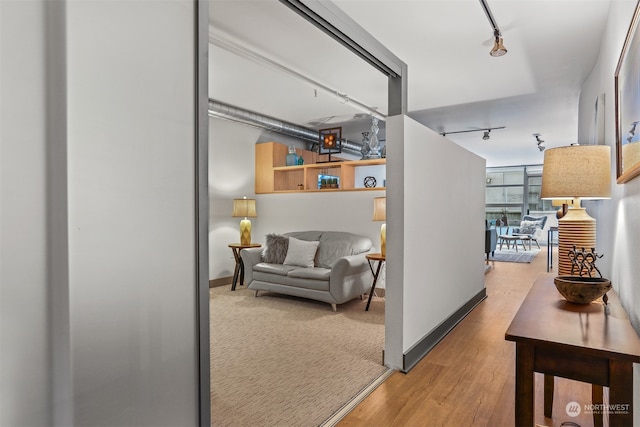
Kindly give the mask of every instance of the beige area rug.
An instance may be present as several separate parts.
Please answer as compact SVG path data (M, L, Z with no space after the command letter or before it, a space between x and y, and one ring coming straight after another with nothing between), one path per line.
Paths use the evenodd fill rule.
M365 313L366 300L357 299L338 306L338 312L332 312L329 304L271 293L261 292L258 298L243 286L232 292L229 285L210 289L211 373L211 398L212 426L295 427L320 425L388 369L382 365L382 353L384 346L384 299L374 297L369 311Z

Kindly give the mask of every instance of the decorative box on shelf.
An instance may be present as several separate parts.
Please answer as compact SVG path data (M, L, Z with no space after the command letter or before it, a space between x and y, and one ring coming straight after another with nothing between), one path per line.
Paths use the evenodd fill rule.
M339 177L330 175L318 174L318 181L317 188L320 189L330 189L328 188L336 189L340 188L339 181Z

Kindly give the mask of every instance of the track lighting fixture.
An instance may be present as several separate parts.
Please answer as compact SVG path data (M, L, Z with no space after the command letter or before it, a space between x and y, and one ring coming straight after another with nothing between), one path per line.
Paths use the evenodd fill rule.
M493 48L491 49L490 54L493 57L499 57L504 55L508 52L503 43L502 35L497 23L486 1L487 0L480 0L481 5L493 29L494 40L495 39Z
M485 140L489 140L490 138L490 132L493 130L499 129L503 129L507 128L504 126L500 126L502 127L496 127L484 128L465 130L460 131L442 132L441 133L442 136L445 136L449 134L467 133L470 132L483 132L483 136L482 139Z
M535 137L537 144L537 146L540 152L544 151L546 147L543 145L545 141L540 138L540 134L538 133L533 134L534 138Z

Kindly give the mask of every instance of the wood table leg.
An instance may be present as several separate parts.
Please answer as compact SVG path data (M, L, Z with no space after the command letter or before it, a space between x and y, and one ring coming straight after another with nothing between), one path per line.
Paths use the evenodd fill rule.
M603 405L603 387L599 385L592 385L592 405ZM604 419L605 415L603 410L601 414L594 410L593 417L594 427L603 427Z
M629 426L633 425L633 368L632 363L628 361L610 360L609 363L610 386L609 393L609 427L615 427Z
M534 347L524 343L516 342L516 373L515 396L515 425L521 427L532 427L534 416Z
M548 418L552 418L552 414L554 393L554 389L555 377L552 375L544 374L544 416Z
M234 248L232 248L233 254L234 254L235 264L234 275L233 275L231 291L235 291L236 287L236 285L240 271L240 266L241 266L240 262L239 251L238 251Z
M385 261L378 261L378 265L376 270L374 274L373 270L373 266L372 268L371 263L370 261L369 264L371 270L373 274L373 281L369 295L367 304L365 310L366 311L370 310L369 309L370 305L375 288L376 283L379 275L382 264Z

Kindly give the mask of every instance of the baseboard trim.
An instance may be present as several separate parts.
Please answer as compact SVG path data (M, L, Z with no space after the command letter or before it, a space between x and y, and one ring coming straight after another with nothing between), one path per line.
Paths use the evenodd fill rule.
M321 424L320 427L331 427L335 426L352 410L359 404L381 384L392 374L396 371L389 368L378 377L370 383L348 402L335 413Z
M230 277L224 277L216 279L210 279L209 282L209 288L218 287L227 285L231 284L232 280L232 276L228 276Z
M486 288L484 288L463 305L450 316L442 322L415 344L403 355L403 367L402 372L407 373L427 354L462 320L481 302L487 297Z

